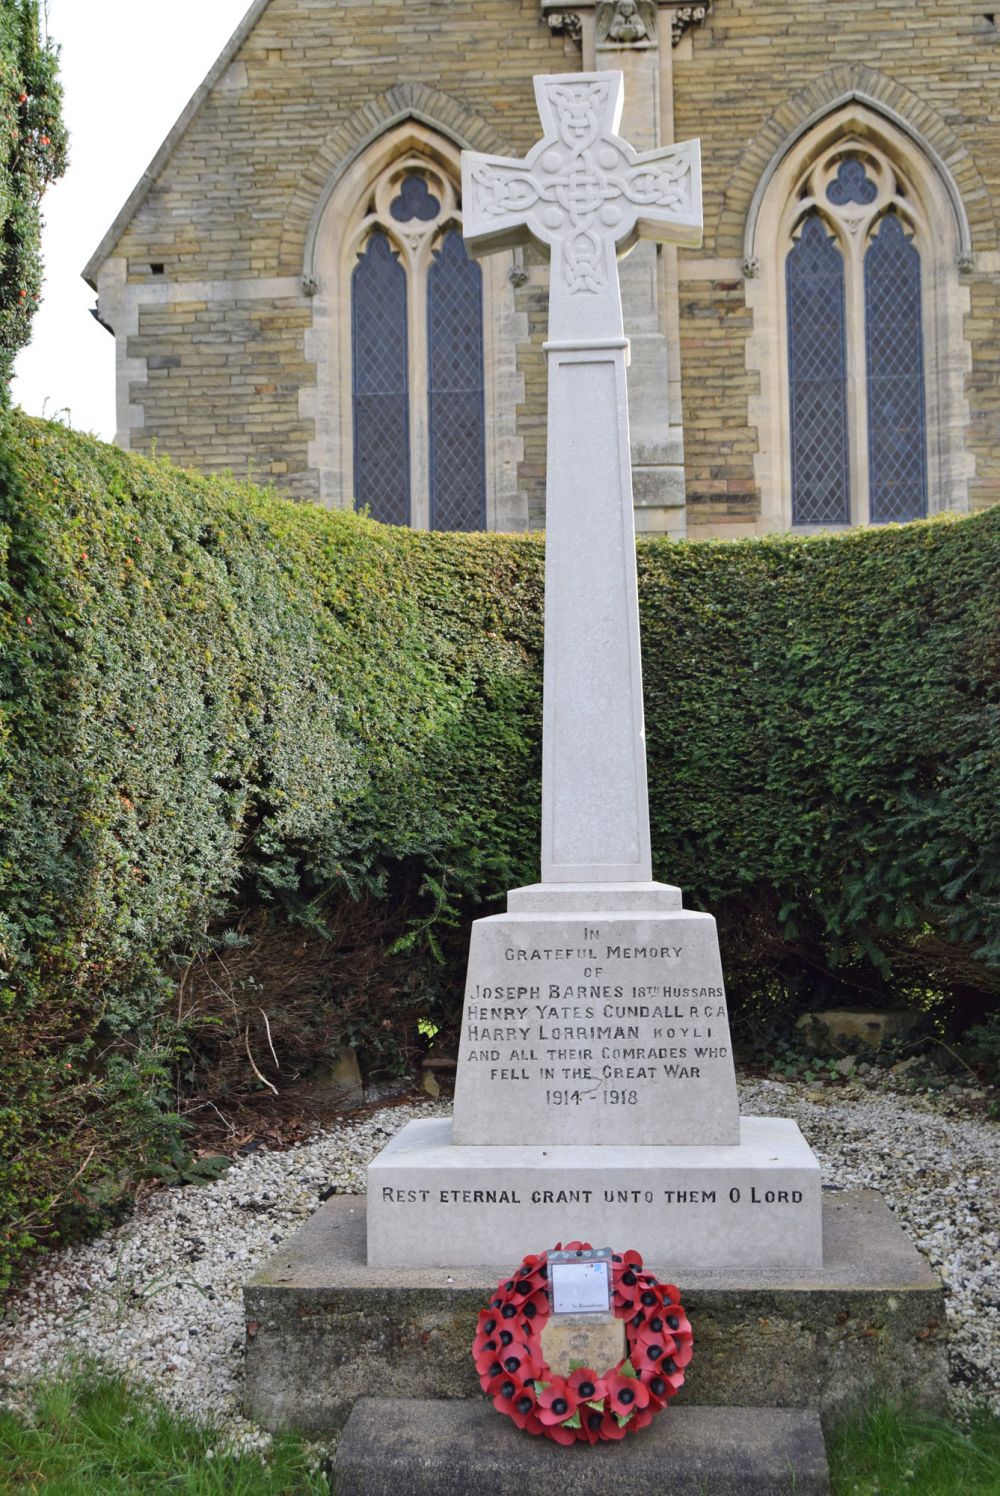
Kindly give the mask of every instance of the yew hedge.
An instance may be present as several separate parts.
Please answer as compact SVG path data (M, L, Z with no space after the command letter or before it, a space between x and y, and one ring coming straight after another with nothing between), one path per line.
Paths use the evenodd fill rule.
M283 919L349 929L354 900L385 907L405 955L370 1006L372 1027L395 1021L393 999L453 1025L460 1004L465 927L506 888L537 876L543 543L536 537L425 535L282 500L232 480L206 479L16 415L4 427L0 457L0 708L0 1273L33 1244L122 1193L172 1147L179 1052L200 1042L176 1024L177 965L239 911L280 910ZM939 994L966 1017L979 1016L1000 986L1000 512L835 537L639 547L655 872L718 915L733 1005ZM325 995L334 1010L347 989Z

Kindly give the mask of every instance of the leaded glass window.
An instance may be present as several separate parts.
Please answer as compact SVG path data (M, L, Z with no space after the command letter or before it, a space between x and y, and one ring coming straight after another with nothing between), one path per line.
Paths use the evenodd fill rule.
M366 507L373 518L400 526L410 524L410 475L407 306L406 275L385 234L374 233L353 271L352 312L355 491L359 506Z
M788 360L791 413L791 440L793 524L845 524L850 522L850 487L846 379L844 266L841 251L816 214L809 216L787 261Z
M866 308L870 516L873 523L908 520L925 516L927 508L924 375L920 257L896 213L884 217L865 254L865 304Z
M432 529L477 530L485 526L485 443L483 375L482 279L480 266L468 257L460 231L448 230L428 275L428 299L430 474L430 521Z
M374 186L358 233L352 282L354 492L376 520L441 529L472 530L486 526L483 293L481 267L467 256L462 236L456 189L448 174L433 160L410 156L393 163Z
M848 150L832 147L806 170L792 201L785 281L792 519L793 525L842 525L854 522L882 523L917 518L927 513L926 412L921 258L913 197L895 165L871 148Z

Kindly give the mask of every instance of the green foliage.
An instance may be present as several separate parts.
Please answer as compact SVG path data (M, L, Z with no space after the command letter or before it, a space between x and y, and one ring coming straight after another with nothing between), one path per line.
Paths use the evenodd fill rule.
M300 1496L327 1491L328 1485L302 1441L290 1435L278 1436L265 1454L227 1454L218 1431L209 1424L169 1412L148 1393L129 1388L123 1380L91 1369L67 1380L40 1387L30 1419L0 1411L0 1489L9 1492L34 1492L46 1496L145 1496L165 1490L195 1496Z
M41 293L42 278L40 201L47 186L65 172L67 136L61 117L62 89L57 76L57 51L40 38L39 0L0 0L0 407L6 403L15 354L29 341L31 324Z
M486 536L431 538L276 499L232 482L208 481L15 415L8 420L0 462L0 709L3 713L0 799L0 1261L8 1261L52 1228L86 1225L114 1179L122 1190L159 1163L178 1169L173 1064L179 1045L166 970L236 906L278 906L305 923L321 923L325 907L364 895L413 907L416 924L409 957L419 973L421 1017L454 978L441 962L463 899L475 904L531 874L536 843L541 559L537 544Z
M920 1003L944 990L971 1008L1000 987L1000 620L995 581L1000 572L1000 511L819 538L642 547L640 551L652 813L659 874L679 883L719 917L728 982L747 999L762 988L814 1006L894 998Z
M384 982L351 981L351 961L325 963L310 951L319 1002L342 1011L350 1041L390 1061L392 1009L439 1028L446 1048L459 1012L469 919L537 873L543 556L539 539L401 531L135 457L58 427L10 417L0 452L0 1156L0 1265L53 1232L85 1228L141 1175L188 1170L174 1105L221 1021L206 1009L185 1029L174 977L211 932L242 918L297 922L313 936L367 922L366 964L384 947ZM655 871L719 917L730 994L739 1012L855 994L867 1002L943 996L979 1021L1000 980L1000 629L996 604L1000 511L829 538L639 547ZM256 1052L268 1046L256 992L244 973L240 1000L254 1010ZM286 1012L317 1009L307 983ZM316 1027L332 1046L336 1024Z
M1000 1488L1000 1417L986 1409L973 1411L962 1421L944 1419L921 1413L880 1406L844 1419L826 1438L833 1496L958 1496L994 1496Z

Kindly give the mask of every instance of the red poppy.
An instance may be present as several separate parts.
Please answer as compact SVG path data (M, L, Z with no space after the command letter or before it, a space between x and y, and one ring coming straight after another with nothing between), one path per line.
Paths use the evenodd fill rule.
M692 1327L681 1305L668 1302L662 1312L662 1317L670 1332L679 1342L688 1341L692 1338Z
M476 1361L476 1368L482 1389L486 1390L490 1382L504 1373L504 1367L497 1353L485 1352L483 1356Z
M539 1432L544 1432L549 1439L562 1445L568 1446L574 1444L577 1440L578 1431L574 1428L569 1428L561 1424L548 1424Z
M478 1338L473 1348L473 1355L477 1370L482 1373L488 1369L492 1362L498 1360L501 1353L500 1341L491 1339L480 1342Z
M523 1429L527 1428L529 1432L540 1433L542 1428L537 1416L537 1396L533 1387L525 1385L520 1388L517 1395L512 1401L509 1409L504 1409L519 1428Z
M629 1318L636 1311L637 1305L638 1280L633 1270L627 1269L614 1283L614 1308L619 1317Z
M478 1329L473 1342L472 1352L477 1365L485 1350L499 1351L501 1345L499 1324L495 1321L494 1316L488 1316L484 1324L491 1324L491 1329L487 1331L484 1327ZM483 1324L482 1315L479 1323Z
M600 1441L602 1437L601 1430L605 1416L604 1410L597 1410L584 1405L579 1408L580 1418L580 1427L576 1431L577 1442L585 1442L592 1445Z
M607 1382L589 1369L580 1368L572 1372L568 1380L568 1385L578 1402L600 1402L607 1396Z
M523 1259L521 1267L518 1271L518 1276L527 1276L547 1268L547 1253L538 1253L528 1255Z
M647 1317L659 1315L663 1308L663 1303L659 1285L646 1273L636 1273L637 1281L635 1288L635 1303L636 1311L641 1310Z
M499 1412L513 1416L513 1404L522 1394L530 1390L517 1380L506 1373L502 1373L490 1381L484 1390L492 1397L494 1406Z
M550 1298L546 1287L542 1285L535 1289L518 1307L519 1316L534 1322L536 1334L544 1323L550 1312Z
M675 1395L678 1388L672 1385L674 1379L666 1377L657 1369L650 1369L640 1373L640 1378L647 1389L649 1395L648 1408L654 1410L660 1410L665 1407L670 1398Z
M608 1408L619 1416L625 1417L648 1405L649 1393L645 1385L635 1377L628 1377L616 1372L605 1379L608 1391Z
M546 1425L560 1424L574 1415L579 1404L579 1398L571 1389L566 1379L556 1375L538 1394L539 1418Z
M630 1348L630 1360L637 1373L651 1372L660 1369L668 1358L665 1347L662 1340L653 1339L646 1341L634 1341Z
M502 1371L522 1381L541 1377L543 1366L540 1357L540 1352L537 1347L530 1347L522 1341L515 1340L510 1345L501 1348L498 1357Z
M628 1427L632 1424L631 1418L627 1424L620 1424L614 1414L606 1408L602 1416L602 1420L599 1431L601 1441L615 1441L624 1438Z

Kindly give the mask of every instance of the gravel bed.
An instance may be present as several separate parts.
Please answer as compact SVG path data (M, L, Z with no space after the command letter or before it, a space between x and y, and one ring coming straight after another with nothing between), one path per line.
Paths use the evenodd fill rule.
M240 1286L331 1192L364 1193L366 1164L411 1117L446 1113L447 1107L437 1103L387 1107L318 1135L314 1140L284 1152L261 1150L239 1160L221 1179L206 1185L171 1188L149 1198L128 1222L88 1244L49 1256L12 1302L0 1329L0 1399L13 1407L27 1404L33 1381L82 1354L149 1384L169 1406L219 1421L233 1447L265 1447L269 1438L240 1415L244 1329ZM972 1117L957 1102L855 1085L817 1089L801 1083L749 1080L740 1085L743 1112L793 1116L820 1158L828 1186L879 1188L947 1285L951 1365L956 1402L972 1397L1000 1403L1000 1124Z
M740 1085L741 1110L746 1113L787 1115L795 1120L820 1160L824 1186L879 1189L918 1249L927 1257L945 1284L952 1399L957 1408L970 1399L988 1402L1000 1415L1000 1123L971 1115L961 1099L939 1095L903 1095L875 1082L873 1088L858 1084L817 1089L798 1083L747 1081Z

